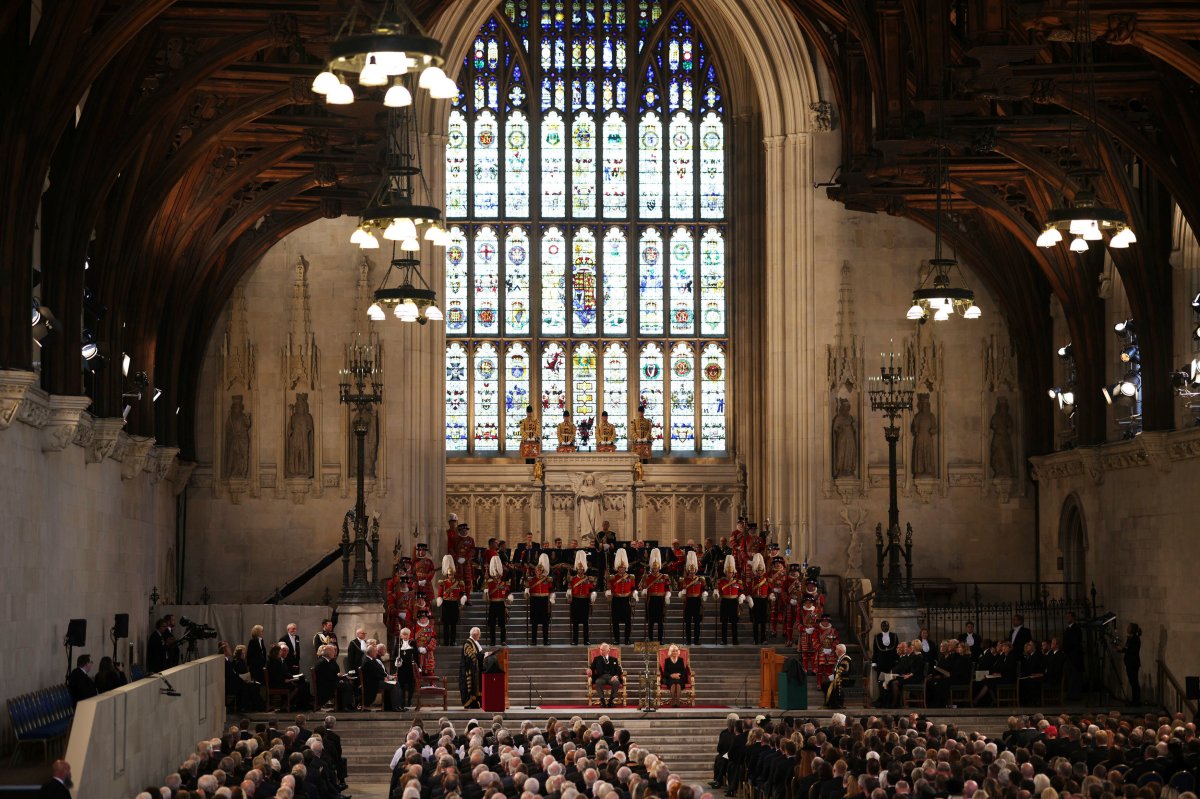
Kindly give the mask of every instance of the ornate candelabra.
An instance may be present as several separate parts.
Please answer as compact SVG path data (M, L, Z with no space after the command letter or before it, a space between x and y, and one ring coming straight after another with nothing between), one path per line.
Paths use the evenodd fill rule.
M373 544L368 538L369 525L365 505L365 439L370 426L373 407L382 401L382 370L377 361L375 346L364 344L356 337L355 343L347 348L345 369L340 370L340 401L352 407L353 414L352 423L356 441L357 477L355 509L353 513L354 538L352 542L344 529L343 537L343 585L338 598L339 605L383 601L378 581L378 524L376 520ZM372 553L375 569L374 580L368 580L366 557L369 549ZM347 567L351 549L354 557L353 576L349 575Z
M886 419L884 430L889 449L889 519L886 547L881 526L876 526L877 568L877 590L875 604L882 607L916 607L916 597L912 589L912 530L909 524L903 550L901 543L898 503L897 444L901 435L897 420L904 412L912 409L915 390L915 378L903 375L903 367L896 365L897 353L881 354L880 377L869 377L868 389L872 410L882 413ZM901 574L901 557L907 562L907 580ZM885 557L888 564L886 580L884 574Z

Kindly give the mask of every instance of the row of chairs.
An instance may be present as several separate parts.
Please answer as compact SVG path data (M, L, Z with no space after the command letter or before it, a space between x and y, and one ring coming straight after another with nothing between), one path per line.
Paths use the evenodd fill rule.
M1023 679L1013 683L995 684L990 688L997 706L1021 707L1024 702L1032 702L1036 705L1061 704L1065 693L1064 682L1062 678L1053 681L1042 678L1037 680ZM905 686L902 692L904 707L928 708L929 680L928 676L922 683ZM956 684L949 685L948 703L961 707L974 707L974 683Z
M41 743L43 760L48 759L51 746L57 746L65 741L74 717L74 703L67 686L63 684L25 694L8 699L6 703L16 739L10 765L18 763L22 744Z
M448 709L448 692L446 678L433 675L418 675L415 693L416 709L421 711L424 698L432 697L435 701L440 699L443 711ZM264 673L264 690L267 709L291 711L295 701L297 689L289 686L272 686L268 675ZM360 670L355 677L355 690L360 707L367 709L362 673ZM309 685L315 689L316 681L316 668L309 667ZM375 699L377 704L382 705L382 692Z
M695 683L696 673L690 658L690 649L680 646L680 658L688 668L689 677L681 692L681 703L695 707ZM590 668L591 661L600 654L600 646L592 646L587 649L585 675L587 706L600 705L601 697L596 693L593 683L593 675ZM664 694L669 696L670 690L661 679L662 667L668 656L669 646L659 647L657 656L655 706L661 707ZM619 706L628 705L628 696L627 685L629 674L624 668L625 664L621 657L620 647L610 645L609 654L621 663L624 674L616 697L619 701Z

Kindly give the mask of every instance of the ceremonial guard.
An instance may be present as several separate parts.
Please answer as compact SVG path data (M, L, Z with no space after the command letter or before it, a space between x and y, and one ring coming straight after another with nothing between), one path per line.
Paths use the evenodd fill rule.
M465 585L468 596L475 586L475 570L476 546L467 524L460 524L458 539L454 553L456 573Z
M435 653L438 645L437 630L431 622L430 616L427 610L420 610L418 614L418 618L413 639L417 648L417 661L419 673L426 676L431 676L435 673L436 661Z
M661 644L664 639L664 625L666 606L669 602L671 586L670 578L661 571L661 554L658 548L650 550L649 561L649 568L641 582L641 593L647 598L646 611L645 640L656 640ZM657 626L657 637L653 634Z
M340 652L338 639L333 627L333 622L329 619L323 619L321 630L314 635L313 640L313 648L315 655L314 659L320 656L321 648L325 646L333 646L335 659ZM297 660L299 653L295 653Z
M485 585L485 591L488 601L487 623L489 634L490 645L494 647L496 643L496 632L499 627L501 645L506 645L506 631L508 616L508 608L512 601L509 581L505 578L503 562L497 554L490 559L488 569L489 577Z
M595 581L587 572L587 553L579 549L575 554L575 572L569 579L568 593L570 598L570 616L572 645L579 645L579 629L582 624L584 645L590 645L590 631L589 626L591 605L596 600Z
M542 452L542 438L539 420L534 416L532 406L526 406L526 417L520 422L520 436L521 440L520 449L520 455L528 461L539 457Z
M624 644L629 645L631 641L631 603L637 600L636 582L628 573L628 557L624 548L616 551L614 573L609 576L606 594L611 600L611 622L613 643L621 641L620 631L621 625L624 624Z
M536 645L539 626L542 631L543 645L549 645L549 633L551 614L550 606L554 603L553 582L549 572L549 557L543 552L538 561L536 571L524 593L529 599L530 645Z
M637 410L637 417L630 423L630 439L632 446L632 451L639 456L641 460L646 461L650 459L653 442L653 426L650 420L645 418L645 406L639 406Z
M739 605L746 600L741 580L738 576L738 570L736 560L733 555L727 555L725 561L725 575L717 583L717 592L720 597L720 616L721 641L722 645L729 645L729 630L732 626L733 640L733 645L738 645L738 625Z
M428 554L428 546L423 542L416 544L416 550L413 561L414 591L417 595L425 599L426 603L432 602L435 592L436 567ZM460 525L460 531L464 529L466 525Z
M708 597L707 583L704 577L698 573L698 559L695 551L687 553L685 572L680 584L679 597L684 600L684 635L687 645L700 645L701 639L702 602Z
M828 680L823 686L825 694L825 706L829 709L839 709L844 707L845 701L843 681L849 676L852 661L846 651L846 645L838 643L835 648L836 658L831 675Z
M797 637L798 647L805 672L811 674L816 673L817 629L821 615L811 600L806 598L801 606L799 621L797 627Z
M466 604L467 598L466 586L456 576L453 557L448 554L443 557L442 567L443 579L438 583L436 604L441 608L442 638L447 644L452 646L456 645L456 632L460 614L460 606Z
M450 513L448 519L448 526L446 532L446 553L454 553L456 549L458 534L459 521L456 514Z
M771 623L770 630L772 639L778 638L781 632L786 636L790 628L787 623L790 604L789 590L791 582L784 559L776 555L772 560L772 573L770 577L770 600L771 610L770 617Z
M577 432L576 426L571 420L571 414L569 410L564 410L563 415L563 421L557 426L556 431L558 443L557 451L561 453L564 452L577 452L576 444Z
M801 609L804 593L804 583L799 564L792 564L789 568L789 578L787 590L785 628L786 642L789 647L799 647L798 633Z
M825 613L822 617L817 629L817 649L815 659L815 670L818 677L822 682L828 680L833 671L837 661L836 647L840 644L840 637L837 631L833 626L829 615Z
M825 598L823 593L821 592L819 584L816 578L812 576L808 576L805 581L803 599L812 601L817 610L818 614L824 614L825 606ZM806 566L802 566L802 569L806 574L808 570ZM814 567L814 572L820 571Z
M412 599L410 576L397 570L389 580L386 587L385 606L385 625L388 631L389 645L389 651L395 651L400 637L400 630L411 623Z
M731 533L728 540L729 549L734 558L738 574L743 576L746 572L747 561L745 552L748 538L747 521L745 517L739 517L735 528Z
M609 422L608 417L608 412L604 411L601 415L601 419L596 428L596 452L616 452L617 431L614 425Z
M751 562L752 573L746 587L749 598L752 627L752 637L754 645L762 645L766 643L768 618L770 612L771 584L767 574L764 560L761 553L754 553Z

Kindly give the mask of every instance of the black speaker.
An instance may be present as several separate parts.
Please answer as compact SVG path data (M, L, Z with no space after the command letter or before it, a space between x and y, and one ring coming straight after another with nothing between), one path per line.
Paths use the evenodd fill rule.
M1200 700L1200 676L1187 676L1185 679L1185 692L1187 700Z
M74 647L84 647L86 644L86 637L87 619L71 619L69 622L66 639L68 645Z
M122 639L129 637L129 615L126 613L120 613L115 615L113 633L115 638Z

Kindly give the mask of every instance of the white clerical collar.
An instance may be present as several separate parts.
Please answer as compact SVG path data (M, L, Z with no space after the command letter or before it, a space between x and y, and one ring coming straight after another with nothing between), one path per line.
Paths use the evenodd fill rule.
M886 631L880 633L881 637L882 643L886 646L890 645L890 633Z

